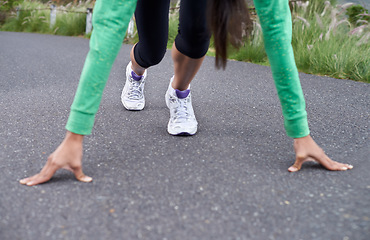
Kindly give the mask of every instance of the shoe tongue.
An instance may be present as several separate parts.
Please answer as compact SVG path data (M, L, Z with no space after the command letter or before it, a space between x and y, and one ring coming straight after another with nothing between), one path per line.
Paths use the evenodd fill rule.
M190 89L189 89L182 91L181 91L177 89L175 89L176 94L179 99L183 99L187 97L189 95L190 91Z
M131 73L132 78L137 81L140 81L141 80L143 76L141 76L137 75L133 70Z

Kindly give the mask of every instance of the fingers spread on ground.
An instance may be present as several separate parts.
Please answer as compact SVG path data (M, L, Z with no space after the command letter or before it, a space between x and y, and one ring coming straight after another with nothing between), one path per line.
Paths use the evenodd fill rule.
M27 179L22 179L18 182L21 184L23 184L23 185L27 183Z
M336 170L340 170L341 167L339 167L338 164L338 163L330 159L327 155L322 155L324 156L316 157L316 161L326 168L326 169L331 170ZM340 168L338 169L338 168L338 167Z
M340 171L341 169L343 171L352 169L354 167L352 165L339 163L337 163L341 165Z
M40 173L40 176L41 174L43 178L44 177L50 179L60 167L58 165L54 164L49 164L51 165L46 165L42 170Z
M28 177L28 178L21 179L19 182L22 184L27 184L25 183L29 182L32 177Z
M36 177L40 174L35 174L37 175L34 175L30 177L23 179L19 182L22 184L27 184L32 181L34 180L32 179L38 178Z
M36 178L27 183L27 186L33 186L41 183L48 182L46 181L50 180L51 177L50 177L43 175L39 174Z
M318 160L320 164L324 166L327 169L333 171L346 171L344 170L352 169L353 167L352 165L340 163L332 160L328 157L326 155L324 159Z

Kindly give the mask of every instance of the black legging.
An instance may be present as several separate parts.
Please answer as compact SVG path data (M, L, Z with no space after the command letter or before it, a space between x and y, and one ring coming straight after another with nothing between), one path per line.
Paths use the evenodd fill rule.
M134 54L136 62L142 67L146 68L158 64L163 58L166 51L168 36L168 21L170 0L138 0L135 15L139 37L139 41L134 49ZM206 14L206 10L207 0L181 0L178 34L175 40L176 47L182 54L195 59L203 57L209 48L210 34L207 27Z

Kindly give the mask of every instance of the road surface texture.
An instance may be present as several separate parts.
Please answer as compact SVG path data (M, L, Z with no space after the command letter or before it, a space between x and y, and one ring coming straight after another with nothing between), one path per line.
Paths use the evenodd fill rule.
M292 142L285 134L280 106L269 67L229 60L226 71L214 69L214 58L206 57L203 65L192 84L193 102L200 129L194 137L173 137L166 132L169 112L165 105L164 95L173 72L170 50L160 64L149 69L146 90L147 105L142 112L131 112L124 109L120 101L120 96L125 80L125 68L129 60L130 45L123 45L112 71L105 90L92 135L85 138L83 171L94 179L92 183L77 182L71 173L61 170L48 183L33 187L24 186L18 183L20 179L37 173L44 164L48 155L59 145L65 134L65 125L88 48L88 39L21 33L0 32L0 240L90 239L213 240L275 239L288 240L370 240L370 147L369 136L370 84L305 74L300 74L306 100L310 126L313 137L329 156L336 160L354 165L354 169L346 172L331 172L314 163L307 163L298 173L290 173L286 170L294 161Z

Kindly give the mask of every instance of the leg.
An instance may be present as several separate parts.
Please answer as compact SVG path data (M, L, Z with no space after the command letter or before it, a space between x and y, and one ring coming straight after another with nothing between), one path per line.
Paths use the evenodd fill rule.
M208 49L209 45L210 34L207 28L206 12L207 2L206 0L188 0L186 1L181 1L179 24L179 31L172 49L172 56L174 63L174 69L175 75L172 84L173 89L186 90L199 69L204 59L204 57Z
M139 41L132 49L130 56L132 63L132 68L138 75L142 75L144 68L144 70L159 63L163 58L166 52L168 36L168 26L169 0L151 1L153 0L138 0L135 15L137 28L139 37Z
M191 58L178 51L174 42L172 49L172 57L174 64L174 79L172 83L172 87L175 89L181 90L182 91L188 89L190 83L195 76L199 69L204 59L204 56L200 58L196 59Z
M140 76L144 75L144 73L146 69L147 68L142 67L136 62L134 54L134 49L136 45L136 43L131 50L130 55L130 57L132 65L131 67L134 72L138 75Z
M127 110L142 110L145 105L144 87L147 73L146 69L159 63L162 59L166 51L168 34L168 22L169 0L154 1L148 0L139 0L137 3L137 7L135 13L136 21L139 37L139 41L132 49L130 55L131 61L126 68L126 82L121 95L121 99L122 103Z
M181 2L178 34L172 49L172 56L174 63L174 76L171 80L165 96L167 106L170 110L170 119L167 128L168 132L172 135L194 135L197 131L197 122L194 113L191 101L191 95L189 87L190 83L199 69L204 59L204 56L208 50L210 35L207 28L206 14L207 0L189 0Z

